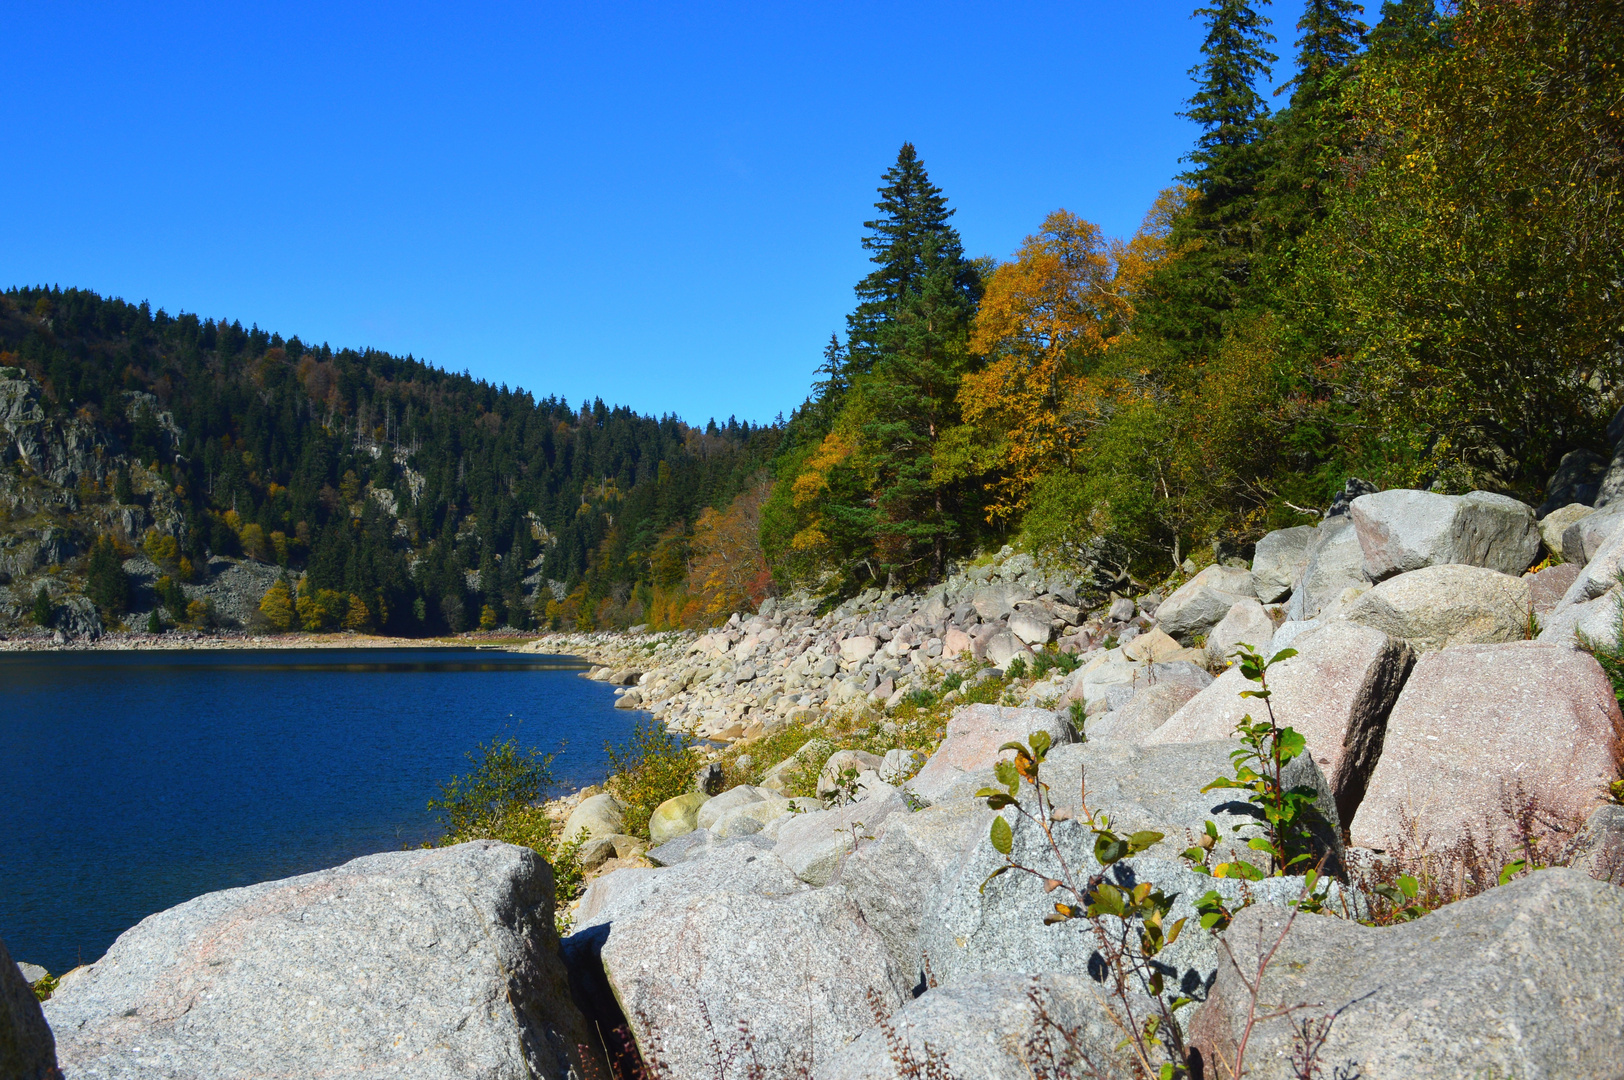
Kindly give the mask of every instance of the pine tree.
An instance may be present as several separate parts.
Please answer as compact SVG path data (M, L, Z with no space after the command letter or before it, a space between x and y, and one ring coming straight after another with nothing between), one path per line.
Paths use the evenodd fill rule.
M1189 71L1200 85L1182 116L1202 126L1196 149L1186 158L1195 167L1180 176L1199 193L1200 228L1222 244L1236 241L1227 234L1247 227L1252 197L1263 166L1259 147L1270 111L1257 89L1258 78L1267 79L1276 56L1265 47L1276 39L1265 29L1271 22L1244 0L1216 0L1215 6L1198 9L1196 14L1206 16L1208 31L1201 50L1206 59Z
M1413 56L1436 47L1438 43L1438 26L1440 19L1434 0L1383 0L1380 20L1369 36L1371 51L1374 55L1401 59Z
M968 356L967 339L976 304L961 286L966 266L957 234L951 230L925 240L920 251L921 274L897 302L894 316L879 333L880 357L861 390L869 418L863 429L864 452L873 470L874 542L881 569L903 581L928 575L932 582L942 579L949 544L957 520L955 491L936 477L934 451L941 437L959 419L957 392Z
M913 144L904 142L895 164L884 174L876 208L881 215L863 224L870 232L861 242L878 267L855 286L859 304L848 318L847 378L871 371L883 349L882 336L904 298L917 292L927 271L926 249L931 246L937 263L944 259L953 264L952 287L973 305L980 282L973 265L964 259L960 239L947 220L954 214L940 188L932 184Z
M1290 261L1294 242L1322 215L1325 186L1329 181L1328 160L1340 156L1349 123L1341 102L1343 85L1363 42L1365 28L1355 15L1362 9L1350 0L1309 0L1297 25L1299 32L1296 76L1276 93L1291 89L1290 108L1276 117L1267 142L1268 172L1260 186L1258 221L1261 234L1258 245L1279 274Z
M110 618L123 614L128 610L130 588L129 581L112 538L102 536L96 541L92 548L88 564L86 594L104 615Z
M55 614L55 607L45 586L41 585L34 600L32 614L35 623L41 627L49 627L54 622Z
M1229 311L1246 300L1251 283L1251 254L1256 242L1258 189L1266 168L1264 143L1270 120L1268 107L1256 88L1259 78L1267 79L1276 56L1266 48L1276 39L1267 31L1270 21L1244 0L1218 0L1194 13L1206 18L1207 34L1202 46L1203 62L1189 70L1198 87L1181 116L1202 126L1195 149L1184 159L1193 167L1179 177L1194 189L1186 212L1175 223L1169 243L1187 250L1183 257L1173 260L1148 283L1137 317L1141 329L1171 346L1177 355L1203 355L1221 338Z
M1276 93L1292 89L1290 103L1293 110L1311 108L1335 93L1333 74L1341 73L1362 47L1366 27L1356 16L1364 9L1352 0L1309 0L1296 27L1302 34L1297 43L1298 51L1296 76Z

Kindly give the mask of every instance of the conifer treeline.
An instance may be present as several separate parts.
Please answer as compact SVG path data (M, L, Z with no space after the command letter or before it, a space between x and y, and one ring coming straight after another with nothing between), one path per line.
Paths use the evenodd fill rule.
M725 507L771 457L777 432L735 420L696 429L671 416L656 419L594 401L575 407L377 351L334 350L231 323L156 311L82 290L14 289L0 297L0 365L20 365L41 382L48 411L93 420L177 493L185 513L181 555L200 568L206 554L244 554L307 572L307 588L361 597L378 628L408 634L466 630L481 623L527 627L539 621L624 624L644 614L654 599L656 554L664 560L666 589L681 588L691 527L708 507ZM522 580L537 573L565 586L561 601L544 587L532 605ZM164 411L174 415L178 444L158 421ZM156 411L129 397L131 391L156 395Z
M910 144L885 175L865 243L877 268L860 283L844 339L832 338L812 394L787 425L761 540L779 582L839 591L940 579L945 556L1017 534L1033 549L1107 553L1158 579L1209 536L1244 542L1269 528L1306 523L1351 474L1389 485L1502 491L1534 501L1562 455L1581 448L1609 455L1604 423L1619 404L1624 321L1617 316L1624 261L1618 219L1624 163L1624 5L1617 0L1464 0L1441 11L1428 0L1386 0L1372 28L1352 0L1309 0L1296 27L1294 72L1273 111L1261 90L1277 61L1265 1L1214 0L1197 11L1207 30L1185 115L1200 128L1179 186L1162 193L1135 237L1112 241L1080 215L1057 209L1008 262L966 259L946 200Z

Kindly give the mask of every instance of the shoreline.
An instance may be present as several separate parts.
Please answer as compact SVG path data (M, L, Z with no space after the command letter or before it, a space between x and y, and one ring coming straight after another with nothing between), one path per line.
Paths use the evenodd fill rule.
M83 638L60 641L45 633L0 637L0 652L197 651L328 649L394 649L475 648L513 652L547 635L500 635L470 634L457 637L408 638L343 632L328 634L299 633L255 635L244 632L201 632L173 631L158 635L136 632L111 632L93 640Z

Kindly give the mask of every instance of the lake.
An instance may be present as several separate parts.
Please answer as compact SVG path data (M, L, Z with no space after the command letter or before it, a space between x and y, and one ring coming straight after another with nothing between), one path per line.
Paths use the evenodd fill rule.
M469 648L125 652L0 653L0 782L7 804L0 844L0 932L13 958L39 964L56 973L100 957L117 935L147 915L206 892L304 873L366 854L414 846L439 834L426 806L442 781L471 767L464 755L479 742L510 737L556 755L553 774L573 786L603 780L606 742L624 742L639 714L614 710L612 688L578 677L585 664L570 658Z

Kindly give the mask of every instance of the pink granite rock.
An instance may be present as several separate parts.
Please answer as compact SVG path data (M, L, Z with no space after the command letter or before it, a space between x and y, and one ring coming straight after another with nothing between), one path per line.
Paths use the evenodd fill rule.
M1075 735L1068 721L1049 711L978 704L960 708L948 723L945 737L937 749L906 787L934 803L955 794L973 794L973 790L959 791L970 775L990 769L1000 757L999 746L1011 741L1027 742L1030 733L1040 730L1048 732L1055 744L1074 741Z
M1269 669L1270 702L1278 722L1304 735L1312 755L1329 782L1342 820L1349 821L1359 804L1380 750L1388 715L1415 657L1410 647L1370 628L1343 622L1335 622L1300 634L1292 643L1298 654ZM1232 738L1235 725L1246 713L1261 718L1265 708L1259 699L1240 697L1242 691L1257 688L1232 667L1142 741L1146 745Z
M1602 802L1606 784L1615 778L1624 723L1610 682L1593 657L1563 646L1533 640L1505 644L1457 646L1424 655L1416 665L1388 719L1384 747L1350 830L1354 845L1384 850L1422 841L1436 851L1470 835L1509 846L1513 826L1503 809L1503 801L1527 794L1555 812L1582 817ZM1407 835L1406 818L1414 820L1415 836Z

